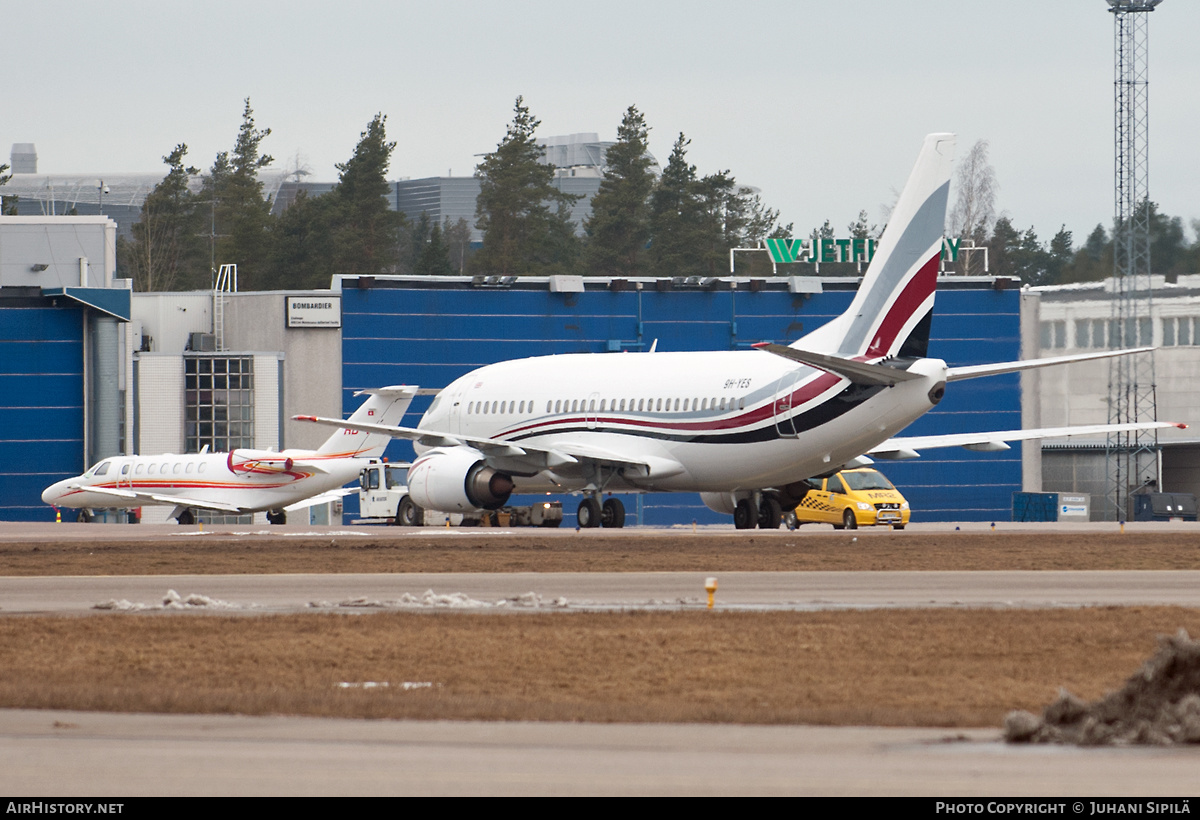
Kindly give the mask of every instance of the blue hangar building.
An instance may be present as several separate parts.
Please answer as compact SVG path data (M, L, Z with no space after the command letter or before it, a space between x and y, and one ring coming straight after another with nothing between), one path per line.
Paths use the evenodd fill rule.
M571 352L619 355L624 351L730 350L747 348L758 342L789 343L845 311L852 299L859 279L826 277L604 279L573 277L433 277L334 276L333 289L341 294L342 410L348 416L361 401L353 391L392 383L442 387L476 367L509 359ZM957 448L927 451L917 460L877 463L912 504L914 521L1009 521L1013 493L1022 489L1022 448L1000 452L980 453ZM1008 279L950 276L939 279L929 353L955 366L1014 360L1021 357L1020 294ZM1021 428L1022 418L1018 373L954 383L937 407L905 431L913 435ZM696 494L623 495L631 523L657 526L728 523L729 518L708 510ZM396 440L387 450L390 461L412 459L411 444ZM431 399L418 397L403 423L415 426ZM346 499L346 514L353 518L358 504L352 495ZM565 513L573 514L576 501L563 497Z

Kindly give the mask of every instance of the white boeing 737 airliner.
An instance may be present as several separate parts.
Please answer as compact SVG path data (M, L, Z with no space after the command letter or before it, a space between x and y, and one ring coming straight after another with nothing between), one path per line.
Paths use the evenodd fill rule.
M1120 351L969 367L950 367L927 352L950 180L954 134L929 134L856 295L845 313L790 345L765 344L749 351L554 355L501 362L471 371L442 390L415 429L304 416L299 419L411 439L418 455L409 471L409 503L398 519L409 522L415 506L451 513L502 507L513 492L570 492L584 494L578 512L580 527L622 527L625 513L617 497L599 501L605 492L699 492L710 509L733 515L737 528L778 528L782 510L795 506L810 488L805 479L878 458L912 458L923 448L962 446L977 449L1007 449L1006 441L1171 426L1166 422L899 438L894 436L937 404L951 381L1139 351Z
M43 491L42 501L55 507L80 509L80 520L88 520L93 509L132 509L147 505L172 505L172 515L182 524L194 523L196 509L237 515L267 510L270 523L285 523L287 512L339 497L352 490L338 489L357 478L367 459L381 457L390 437L346 428L336 432L317 450L285 450L280 452L240 449L227 453L172 454L110 457L99 462L82 475L57 482ZM398 425L418 389L395 386L361 392L371 394L347 421Z

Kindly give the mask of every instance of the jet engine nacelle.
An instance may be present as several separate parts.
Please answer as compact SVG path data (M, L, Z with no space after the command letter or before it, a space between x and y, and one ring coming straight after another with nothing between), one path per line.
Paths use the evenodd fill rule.
M718 513L729 515L733 515L737 503L737 499L732 493L702 492L700 495L702 501L708 508Z
M285 473L292 470L293 464L293 459L282 455L276 452L247 449L239 449L230 452L227 459L227 466L231 472L247 474L270 474Z
M490 510L501 508L510 497L514 486L511 477L487 466L480 452L467 446L429 450L414 462L408 473L409 496L419 507L446 512L465 512L483 509Z

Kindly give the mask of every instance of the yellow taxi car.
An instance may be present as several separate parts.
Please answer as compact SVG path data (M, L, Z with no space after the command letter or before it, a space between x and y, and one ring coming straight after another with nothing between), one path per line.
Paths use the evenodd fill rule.
M841 471L826 478L812 478L808 480L810 487L803 500L787 518L789 524L796 523L830 523L837 529L855 529L860 526L885 525L902 530L910 520L909 504L884 475L871 468L856 468Z

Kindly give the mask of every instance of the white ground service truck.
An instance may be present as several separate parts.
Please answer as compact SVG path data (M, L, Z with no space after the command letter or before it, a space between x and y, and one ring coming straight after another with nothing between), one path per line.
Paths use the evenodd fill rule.
M562 504L558 501L547 501L528 506L504 507L498 510L482 512L474 515L448 514L436 511L426 511L415 504L407 493L407 464L390 464L373 460L360 474L359 504L360 520L392 523L399 526L443 525L448 523L453 526L533 526L556 527L561 525L563 518Z

